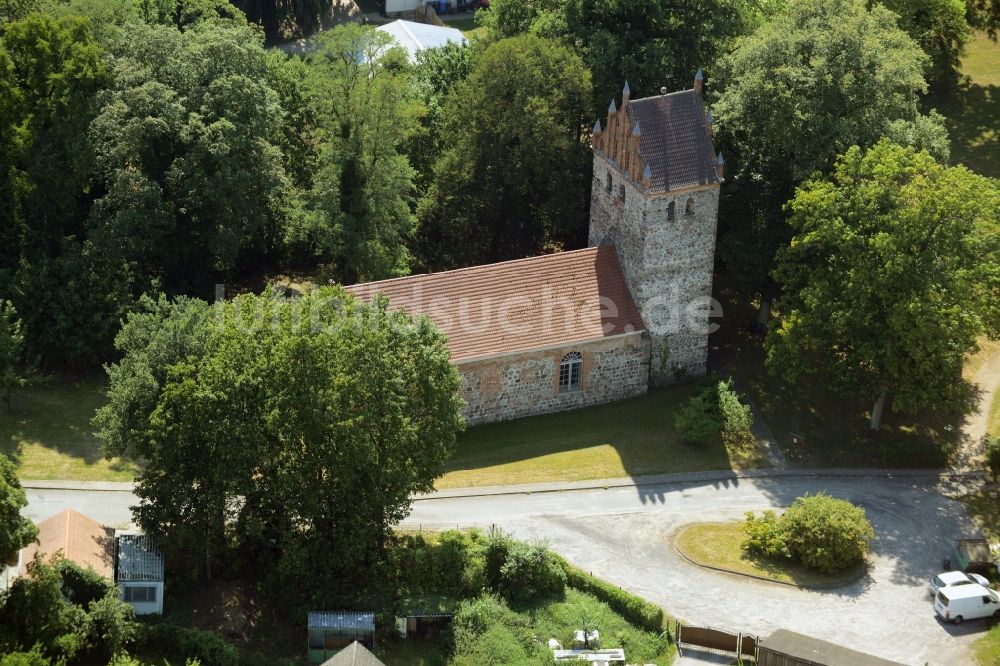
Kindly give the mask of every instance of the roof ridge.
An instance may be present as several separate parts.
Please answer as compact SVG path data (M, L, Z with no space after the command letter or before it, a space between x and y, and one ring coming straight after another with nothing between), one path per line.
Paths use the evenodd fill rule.
M348 287L362 287L377 284L384 284L422 277L432 276L449 275L491 267L504 266L519 263L526 263L570 255L574 255L589 252L596 253L602 246L597 246L556 252L528 257L459 268L426 273L418 273L405 276L341 286ZM605 247L614 247L612 244Z

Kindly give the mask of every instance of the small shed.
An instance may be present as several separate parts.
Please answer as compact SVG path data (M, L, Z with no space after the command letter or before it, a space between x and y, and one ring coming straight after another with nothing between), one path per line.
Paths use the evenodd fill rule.
M959 570L969 573L980 573L988 576L995 566L989 543L986 539L964 539L958 541L955 546L955 563Z
M454 600L443 596L430 595L407 598L402 601L395 615L396 629L401 638L434 638L447 630L452 621L454 612L457 604Z
M307 621L308 643L308 656L310 663L320 664L332 657L345 648L356 642L369 649L373 649L375 628L374 613L368 612L322 611L309 611Z
M122 534L117 537L116 583L122 594L123 599L131 605L137 615L163 614L164 579L164 557L153 537L142 534Z
M758 645L757 666L904 666L899 663L860 652L825 641L780 628Z

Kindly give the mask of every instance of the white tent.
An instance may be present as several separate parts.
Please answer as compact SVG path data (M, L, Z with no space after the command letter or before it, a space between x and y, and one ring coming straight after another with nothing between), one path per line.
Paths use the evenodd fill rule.
M455 28L443 27L404 20L396 20L380 26L376 29L392 36L398 44L406 50L410 61L414 61L418 52L426 49L440 47L453 43L466 44L467 40L461 31Z

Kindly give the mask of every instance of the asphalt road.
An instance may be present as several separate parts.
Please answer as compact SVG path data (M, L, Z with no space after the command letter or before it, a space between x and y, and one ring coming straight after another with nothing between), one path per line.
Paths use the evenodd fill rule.
M943 489L934 479L815 476L684 482L633 487L417 500L406 526L429 529L497 525L523 539L542 539L579 566L661 605L670 613L692 623L765 636L781 626L908 664L956 665L972 663L968 646L991 625L989 621L971 621L954 628L935 619L927 586L955 539L976 532L960 503L941 495ZM864 505L878 535L874 547L874 563L867 577L849 586L831 591L810 591L701 569L684 561L672 547L671 536L682 526L691 522L741 519L745 511L787 506L798 495L822 490ZM28 516L37 520L69 506L106 523L124 528L130 521L128 506L136 501L128 491L29 490Z

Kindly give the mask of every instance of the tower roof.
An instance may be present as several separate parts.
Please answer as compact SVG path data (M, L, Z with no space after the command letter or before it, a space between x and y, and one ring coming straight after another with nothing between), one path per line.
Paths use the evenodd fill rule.
M714 167L715 152L706 127L707 119L700 94L693 90L679 92L630 101L628 111L635 124L641 124L639 152L644 163L651 169L652 191L668 191L676 189L719 182Z

